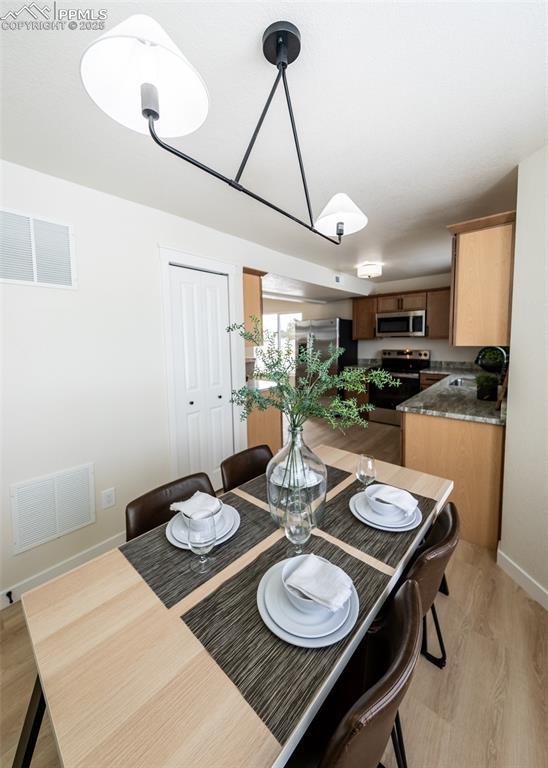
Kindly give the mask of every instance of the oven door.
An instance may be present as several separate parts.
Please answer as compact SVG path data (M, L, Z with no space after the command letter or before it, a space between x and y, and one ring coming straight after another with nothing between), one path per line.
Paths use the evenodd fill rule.
M392 387L388 386L382 389L377 387L371 382L369 386L369 400L375 407L379 408L395 410L396 406L420 392L420 381L419 374L413 373L402 373L392 372L393 377L400 380L400 387Z
M393 313L386 313L376 314L376 336L381 338L384 337L402 337L425 336L425 310L416 311Z

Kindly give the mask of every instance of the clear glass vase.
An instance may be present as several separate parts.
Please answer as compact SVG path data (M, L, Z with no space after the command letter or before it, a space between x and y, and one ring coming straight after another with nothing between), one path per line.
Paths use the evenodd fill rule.
M320 525L323 511L325 506L327 471L325 464L305 443L302 436L302 428L290 429L288 439L285 445L270 461L267 467L266 474L268 499L271 517L277 526L284 527L287 508L297 506L309 513L312 527Z

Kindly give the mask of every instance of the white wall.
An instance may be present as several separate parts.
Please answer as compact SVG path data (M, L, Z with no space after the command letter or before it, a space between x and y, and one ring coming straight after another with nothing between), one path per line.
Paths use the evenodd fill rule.
M537 600L548 608L548 272L548 145L519 164L514 278L513 289L511 338L511 363L509 381L501 540L499 546L498 563Z
M378 358L382 349L426 349L431 351L431 360L436 361L460 361L473 362L480 348L470 347L455 347L450 345L448 340L442 339L432 339L416 337L410 338L387 338L368 341L364 340L358 342L358 358Z
M161 273L158 251L160 245L204 257L307 280L310 276L311 263L282 254L160 211L149 208L16 165L1 162L2 207L74 226L78 287L77 291L8 284L2 286L3 344L2 377L4 419L0 589L4 590L123 531L125 503L144 491L169 479L168 415L162 316ZM102 512L98 501L97 523L13 557L8 488L9 484L90 461L95 463L96 491L114 486L117 490L117 507ZM314 265L315 282L334 288L335 271ZM365 288L359 279L344 275L344 289L359 293Z

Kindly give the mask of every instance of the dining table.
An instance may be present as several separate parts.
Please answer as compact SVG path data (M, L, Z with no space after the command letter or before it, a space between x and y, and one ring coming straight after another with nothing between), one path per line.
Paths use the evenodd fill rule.
M407 490L416 497L423 521L414 530L402 532L382 531L364 524L351 514L348 501L360 488L355 476L357 454L324 445L313 448L327 465L327 492L324 513L305 548L339 566L352 578L359 600L358 618L348 636L325 648L304 648L289 644L272 633L261 619L257 606L257 589L262 576L274 563L285 559L288 542L269 514L264 474L221 496L222 500L238 510L241 523L236 535L214 549L215 561L207 575L194 572L189 563L197 556L169 544L164 524L22 595L22 604L38 672L36 690L45 700L61 764L66 768L282 768L352 656L453 489L453 481L377 460L377 481Z

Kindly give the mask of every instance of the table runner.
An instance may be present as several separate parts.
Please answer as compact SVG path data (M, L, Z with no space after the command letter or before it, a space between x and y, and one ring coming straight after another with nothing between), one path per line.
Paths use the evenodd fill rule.
M386 587L389 577L343 551L338 547L314 535L306 546L306 551L318 554L343 568L352 578L360 599L360 606L357 624L349 635L334 645L323 649L305 649L290 645L275 636L264 624L259 614L256 601L257 587L262 577L271 565L286 557L287 541L281 540L260 555L250 564L182 616L183 620L217 663L234 683L247 701L282 745L296 726L353 636Z
M263 474L239 486L239 490L243 491L252 496L268 504L266 481L266 475ZM327 466L327 482L326 491L327 493L352 474L336 467Z
M435 500L413 493L423 516L422 524L413 530L405 532L387 532L379 530L357 520L350 511L349 504L351 497L361 490L362 486L356 481L343 490L327 503L318 527L336 538L395 568L418 535L422 536L429 525L426 521L436 504Z
M229 492L221 497L224 502L236 508L240 514L241 524L236 534L229 540L215 547L212 554L215 558L215 562L208 574L196 574L190 568L190 562L198 556L189 551L177 548L168 542L165 532L166 524L162 525L122 545L119 549L168 609L170 608L191 592L261 541L273 533L276 529L270 517L265 511L236 495Z

